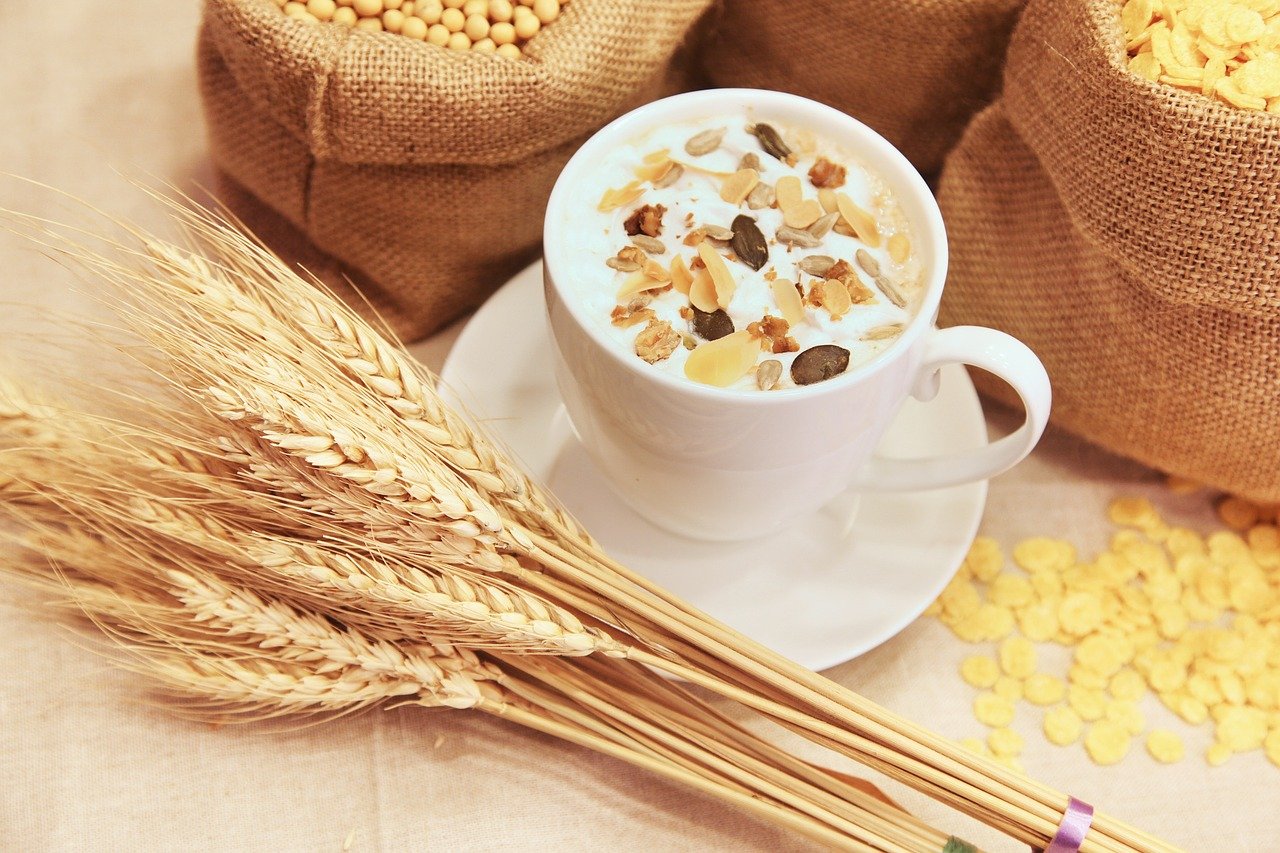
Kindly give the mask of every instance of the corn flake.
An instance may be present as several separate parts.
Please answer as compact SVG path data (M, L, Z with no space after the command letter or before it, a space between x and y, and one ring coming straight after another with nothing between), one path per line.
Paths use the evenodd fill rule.
M998 728L992 730L987 736L987 745L993 755L1011 757L1021 755L1025 744L1023 737L1017 732L1009 728Z
M1066 684L1061 680L1051 675L1044 673L1034 673L1023 682L1023 695L1027 701L1037 705L1046 706L1052 705L1062 701L1066 693Z
M1014 720L1015 707L1013 702L992 692L985 692L980 694L975 698L973 708L976 719L985 725L995 728L1006 727Z
M1185 747L1180 737L1174 732L1163 729L1157 729L1150 732L1146 741L1146 746L1149 753L1154 759L1163 764L1170 764L1180 762L1185 757Z
M1020 542L1013 551L1013 557L1016 563L1030 573L1042 571L1064 571L1076 562L1076 549L1071 543L1061 540L1044 537L1035 537Z
M1028 677L1035 672L1037 661L1037 652L1034 644L1025 637L1011 636L1004 640L1001 644L998 651L1000 666L1004 673L1014 678L1023 679Z
M1083 728L1083 723L1079 715L1069 707L1059 706L1045 713L1042 727L1047 739L1053 744L1059 746L1066 746L1075 742L1080 738Z
M960 669L961 675L965 682L977 688L985 689L993 687L1000 675L1000 667L993 658L982 656L970 656L963 661Z
M1111 720L1101 719L1092 725L1085 737L1085 748L1091 759L1099 765L1112 765L1120 762L1128 753L1131 742L1131 735L1123 726Z

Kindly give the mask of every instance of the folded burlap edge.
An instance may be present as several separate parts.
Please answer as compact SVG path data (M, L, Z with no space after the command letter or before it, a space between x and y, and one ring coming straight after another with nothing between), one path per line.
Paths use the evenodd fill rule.
M1044 166L1077 228L1119 267L1171 302L1209 306L1256 316L1272 316L1280 306L1280 206L1274 199L1280 182L1280 116L1233 108L1204 96L1150 81L1128 72L1118 5L1111 0L1031 0L1014 32L1005 69L1003 99L1008 120Z
M270 0L206 0L204 24L240 88L257 106L283 124L316 156L351 163L397 165L451 163L490 165L514 163L583 135L619 114L658 95L663 72L694 23L714 0L572 0L558 19L527 46L525 59L515 60L467 51L452 51L393 34L310 24L285 17ZM522 105L513 121L511 103Z

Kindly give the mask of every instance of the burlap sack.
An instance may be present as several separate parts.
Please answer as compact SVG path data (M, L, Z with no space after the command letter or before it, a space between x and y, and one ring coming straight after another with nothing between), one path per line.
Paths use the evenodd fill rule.
M557 21L529 43L525 61L447 50L401 36L291 21L269 0L207 0L198 51L199 76L213 160L230 181L226 188L232 202L254 198L245 218L273 244L283 231L293 247L303 237L337 261L321 260L319 274L331 282L347 274L401 334L411 339L428 333L472 307L537 254L544 204L559 169L583 139L605 122L632 107L684 87L684 76L673 59L685 35L712 0L572 0Z
M864 122L893 142L926 176L935 172L971 117L994 96L1010 29L1024 0L727 0L704 52L706 74L715 85L780 89L833 105Z
M977 117L945 165L939 197L950 234L951 271L942 311L943 322L989 324L1012 332L1036 350L1049 370L1055 389L1055 421L1113 450L1156 467L1264 501L1280 497L1280 117L1239 110L1128 74L1116 4L1110 0L1032 0L1013 35L1001 99Z

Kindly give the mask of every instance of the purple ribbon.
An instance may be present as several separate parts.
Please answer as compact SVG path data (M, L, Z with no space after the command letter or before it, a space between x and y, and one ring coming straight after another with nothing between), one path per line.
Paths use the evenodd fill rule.
M1092 822L1094 810L1091 805L1071 797L1068 806L1057 831L1049 846L1045 849L1045 853L1078 853Z

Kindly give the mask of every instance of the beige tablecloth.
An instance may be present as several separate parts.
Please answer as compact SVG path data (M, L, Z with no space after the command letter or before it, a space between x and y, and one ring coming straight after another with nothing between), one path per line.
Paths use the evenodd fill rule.
M0 850L342 850L505 850L509 849L782 850L800 845L732 810L603 757L466 712L381 711L325 726L284 731L239 727L213 728L177 720L152 703L137 678L113 669L62 630L29 616L10 590L0 588L0 649L6 668L0 683ZM169 181L188 190L210 179L191 58L198 4L163 0L0 4L0 169L74 193L122 217L158 227L157 209L121 175ZM1190 756L1176 767L1157 766L1138 745L1119 767L1092 766L1080 748L1050 748L1024 705L1015 724L1027 737L1027 772L1193 850L1264 851L1280 848L1280 771L1255 752L1212 770L1201 760L1210 732L1184 728ZM1091 550L1106 542L1105 505L1116 492L1149 492L1185 524L1211 524L1205 497L1168 497L1155 475L1052 432L1029 461L992 483L984 530L1008 545L1027 534L1060 534ZM972 651L927 618L871 653L829 672L832 678L949 737L984 735L969 709L973 691L958 679L957 663ZM91 292L55 264L13 238L0 235L0 339L3 350L88 377L94 348L82 345L90 333L65 318L96 315ZM1016 846L912 792L889 788L908 807L937 825L996 850ZM0 178L0 206L61 218L82 214L48 190ZM419 350L437 368L452 337L447 333ZM803 754L849 770L854 766L800 743ZM1146 708L1153 723L1168 720L1153 702Z

